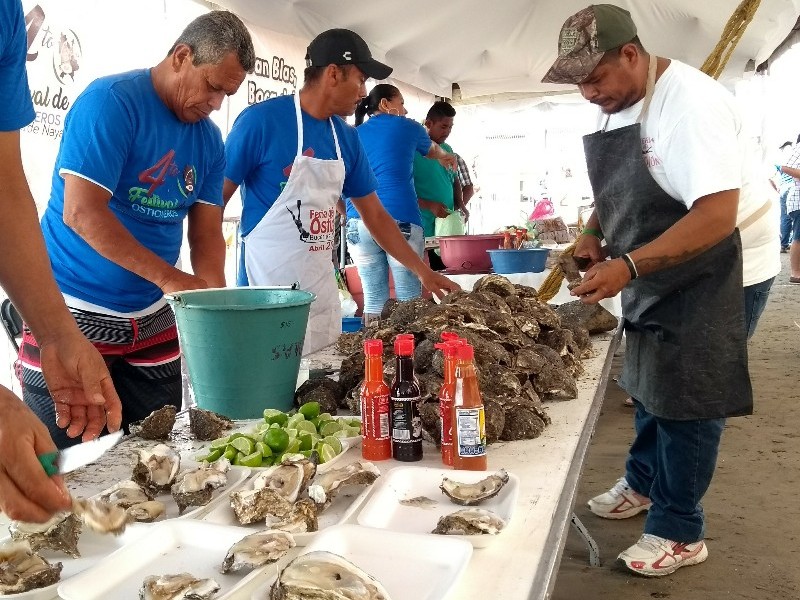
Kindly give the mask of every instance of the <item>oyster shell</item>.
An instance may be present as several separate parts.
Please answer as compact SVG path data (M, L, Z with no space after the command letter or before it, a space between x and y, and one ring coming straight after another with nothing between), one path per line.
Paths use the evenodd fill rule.
M340 386L338 382L327 377L307 379L296 391L294 398L295 404L299 406L309 402L315 401L319 403L321 412L326 412L332 415L337 414L338 407L340 396L344 396L340 391Z
M30 523L18 521L12 521L8 528L13 541L27 541L32 551L36 552L42 549L49 549L63 552L75 558L79 557L78 541L82 528L82 521L70 511L57 514L45 523Z
M308 488L308 495L322 509L328 506L340 488L350 485L370 485L380 476L380 472L375 465L367 461L357 461L344 467L331 470L315 478L314 483Z
M439 534L471 535L488 534L498 534L505 526L505 521L497 515L489 510L477 508L466 508L441 517L432 533Z
M317 514L318 510L316 504L310 498L304 498L294 503L288 513L284 515L267 514L265 518L265 523L267 528L280 530L291 533L315 532L319 529Z
M477 292L482 291L491 292L503 298L516 294L516 289L512 283L506 278L500 275L495 274L491 274L480 278L473 284L473 291Z
M231 506L238 521L244 526L267 518L267 515L282 517L289 514L292 510L293 504L287 500L275 489L266 487L255 489L238 490L231 493L230 498Z
M164 503L156 500L153 500L137 504L136 504L128 508L127 512L132 520L139 522L152 522L162 515L166 512L166 507Z
M172 485L171 492L181 514L188 506L205 506L212 498L213 490L227 485L227 471L230 467L230 462L223 458L211 463L202 465L194 469L186 471L178 476L176 483Z
M325 551L315 551L298 556L280 572L270 591L269 600L305 600L312 598L335 600L390 600L389 595L380 583L357 566L338 555Z
M148 493L138 484L131 480L126 480L118 483L96 495L95 498L101 501L126 509L136 504L152 500L152 495Z
M284 556L290 549L296 545L293 537L285 531L269 530L248 535L237 542L229 549L220 569L223 574L232 571L237 571L243 568L255 568L275 562Z
M99 533L118 535L123 532L130 518L126 510L120 506L95 498L86 499L74 498L72 505L73 512L82 519L83 523L89 528Z
M464 483L445 477L440 486L441 491L453 502L460 505L469 506L479 504L484 501L497 495L508 482L509 478L508 473L502 468L495 473L475 483Z
M294 503L306 488L309 482L316 472L316 462L306 459L285 461L279 465L271 467L257 475L253 480L252 485L253 489L259 489L265 487L272 488L288 501Z
M214 579L199 579L189 573L181 573L179 574L155 575L147 577L139 591L139 600L206 600L212 598L221 587Z
M233 421L227 417L211 411L194 407L190 407L189 412L190 431L196 439L208 441L222 437L222 433L227 430L233 428Z
M51 563L33 552L28 542L22 541L20 542L9 542L0 546L0 595L15 594L52 585L59 581L63 563Z
M135 422L130 424L130 431L132 435L136 435L144 439L155 440L163 440L167 438L175 423L177 410L175 406L171 405L165 405L165 406L153 412L147 417L141 421Z
M164 444L159 444L150 449L140 449L138 459L133 471L132 480L145 489L152 495L167 491L174 482L180 468L180 456L175 450Z

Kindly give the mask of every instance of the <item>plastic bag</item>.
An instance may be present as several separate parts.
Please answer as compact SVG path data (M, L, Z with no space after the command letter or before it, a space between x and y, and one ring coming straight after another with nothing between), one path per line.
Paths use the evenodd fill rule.
M555 214L555 209L550 199L545 198L538 202L527 220L534 221L550 217Z
M357 304L348 291L339 289L339 295L342 313L342 317L353 317L355 314L358 308Z
M454 211L444 218L435 218L435 236L440 237L444 236L463 235L465 232L465 228L461 213L458 211Z

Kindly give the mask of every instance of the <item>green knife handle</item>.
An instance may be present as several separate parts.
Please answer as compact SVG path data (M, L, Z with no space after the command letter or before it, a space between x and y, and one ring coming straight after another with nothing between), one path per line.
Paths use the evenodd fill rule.
M58 473L58 469L55 463L58 456L58 452L50 452L52 453L43 454L38 456L39 461L48 476L52 476Z

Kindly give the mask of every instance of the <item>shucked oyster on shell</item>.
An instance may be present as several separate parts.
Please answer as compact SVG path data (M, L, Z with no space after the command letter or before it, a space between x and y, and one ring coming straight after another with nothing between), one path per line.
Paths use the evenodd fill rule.
M380 475L380 471L375 465L367 461L356 461L346 466L328 471L314 479L314 483L308 488L308 494L321 509L328 506L340 488L350 485L371 485Z
M13 541L27 541L32 551L36 552L42 549L49 549L63 552L75 558L79 557L78 541L82 528L82 520L71 512L63 512L57 514L45 523L30 523L19 521L12 521L8 528Z
M130 518L125 508L94 497L89 499L73 498L72 509L75 514L80 517L85 525L97 533L119 535L124 531Z
M152 500L152 495L146 491L138 484L131 480L127 480L119 482L97 494L95 498L101 501L126 509L134 505Z
M490 510L476 508L466 508L441 517L432 533L439 534L471 535L490 534L498 534L506 525L504 520Z
M154 575L145 578L139 593L140 600L209 600L220 590L220 585L212 579L199 579L189 573L182 573L178 574Z
M159 444L149 449L140 449L138 459L133 471L133 481L144 488L153 495L169 490L176 478L181 464L180 455L173 449L165 444Z
M509 480L509 476L505 469L500 469L495 473L475 483L464 483L445 477L440 486L441 491L453 502L457 504L466 506L477 505L484 501L497 495Z
M285 531L273 530L266 530L246 536L231 546L224 559L220 570L223 574L232 571L237 571L243 568L252 569L275 562L281 558L292 548L296 545L293 537Z
M303 458L299 460L289 460L269 468L254 477L252 483L253 490L267 487L273 489L289 502L295 502L302 492L306 490L309 482L315 475L317 466L315 461Z
M33 552L29 544L25 541L19 542L8 542L0 546L0 595L15 594L52 585L59 581L63 563L51 563Z
M221 458L215 461L184 472L178 476L176 483L171 486L171 493L179 509L179 513L183 513L188 506L204 506L210 502L214 490L227 485L227 472L230 467L230 463L227 459Z
M166 513L166 506L164 503L157 500L152 500L133 505L127 508L127 512L131 519L140 522L152 522L162 515Z
M388 593L377 580L354 564L340 556L326 551L315 551L298 556L280 572L270 591L269 600L307 600L312 598L330 600L390 600Z

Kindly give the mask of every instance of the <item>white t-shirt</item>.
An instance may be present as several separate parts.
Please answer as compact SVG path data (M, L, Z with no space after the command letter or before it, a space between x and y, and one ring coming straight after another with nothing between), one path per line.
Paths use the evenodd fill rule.
M771 197L768 182L760 172L762 162L756 144L744 131L741 117L734 98L722 85L694 68L672 59L670 64L656 83L649 109L642 123L642 153L650 172L658 185L668 194L690 208L696 199L717 192L740 188L737 224L742 222L762 207ZM741 232L743 252L743 281L745 286L762 282L778 274L780 270L778 215L772 209ZM606 129L611 130L635 123L641 112L643 101L610 116ZM600 126L604 124L607 115L600 114Z

